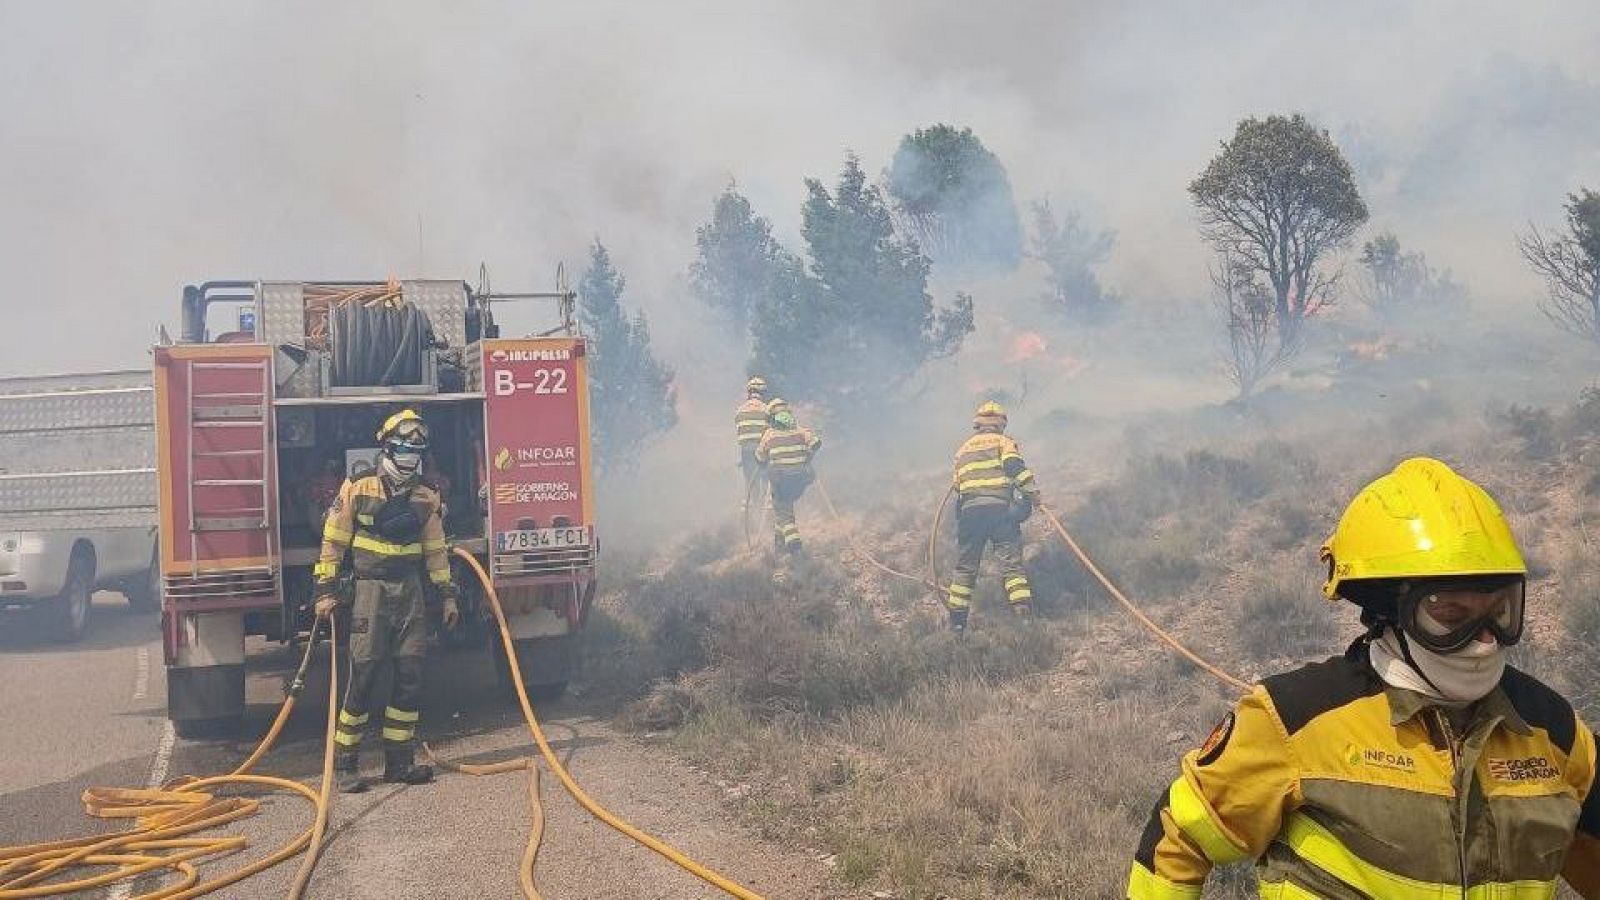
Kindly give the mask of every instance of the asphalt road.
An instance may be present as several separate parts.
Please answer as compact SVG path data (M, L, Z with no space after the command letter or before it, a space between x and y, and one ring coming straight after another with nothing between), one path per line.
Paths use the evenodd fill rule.
M175 740L166 722L162 652L154 616L133 615L117 595L99 594L87 639L77 645L52 646L22 617L0 614L0 846L59 839L108 828L84 815L79 795L90 786L143 787L182 774L205 775L229 771L246 756L275 714L298 659L280 645L251 642L246 719L239 739L205 742ZM366 794L337 798L329 839L309 895L328 898L520 897L515 874L529 828L526 772L474 778L446 772L433 786L377 786ZM768 898L845 897L813 853L766 843L735 822L714 783L666 754L586 713L581 696L540 709L547 734L587 793L617 813ZM553 773L543 772L546 833L536 872L539 889L548 898L639 898L682 900L725 896L592 819L561 790ZM492 762L535 753L514 703L501 697L486 653L461 652L430 659L421 732L441 756L465 762ZM327 692L325 651L279 745L257 770L316 783L320 774ZM311 823L311 808L298 796L268 794L261 814L230 827L251 840L243 854L207 864L202 877L214 877L286 843ZM293 877L295 860L211 896L226 898L283 897ZM381 768L381 750L373 734L365 762L369 774ZM157 885L150 879L133 891L103 892L98 896L132 897Z

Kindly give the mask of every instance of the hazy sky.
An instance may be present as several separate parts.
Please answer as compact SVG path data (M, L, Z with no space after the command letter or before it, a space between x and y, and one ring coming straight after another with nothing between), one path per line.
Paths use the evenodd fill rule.
M139 366L159 322L174 322L181 285L210 278L471 277L486 260L499 287L548 287L557 260L580 265L585 244L599 233L631 280L630 293L672 338L679 276L693 255L693 233L717 191L734 178L792 244L806 175L833 177L846 147L879 172L901 133L940 120L973 127L1009 168L1020 199L1049 194L1121 233L1108 279L1132 299L1203 291L1205 259L1184 187L1242 115L1302 110L1332 130L1358 168L1375 221L1466 279L1478 295L1510 304L1539 288L1517 262L1510 235L1529 220L1555 222L1563 191L1600 180L1600 4L1568 3L1000 3L984 8L967 0L647 3L375 2L93 2L0 0L0 262L7 319L0 372Z

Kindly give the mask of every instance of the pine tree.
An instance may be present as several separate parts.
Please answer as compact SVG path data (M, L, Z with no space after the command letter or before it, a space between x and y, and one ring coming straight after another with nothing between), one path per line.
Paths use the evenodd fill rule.
M916 236L923 249L943 267L977 271L1014 269L1023 255L1021 225L1006 169L969 128L959 129L942 123L903 136L887 173L887 189L904 230Z
M655 357L651 349L648 323L642 311L630 317L621 302L627 279L614 266L605 246L597 238L591 249L590 264L579 282L579 325L589 340L589 380L593 435L600 464L603 468L624 468L634 463L643 444L652 434L672 428L677 419L672 370Z
M818 399L842 410L871 413L930 358L954 353L972 328L972 299L962 294L951 308L936 312L927 286L930 262L913 244L897 237L889 210L878 188L869 185L855 155L848 155L833 192L816 179L807 179L808 198L802 208L802 233L807 245L810 271L796 263L783 266L760 320L754 324L756 370L799 378L788 391Z
M696 239L699 255L690 270L690 284L697 298L719 312L740 332L746 329L751 311L770 293L785 253L772 237L769 221L755 213L748 199L730 185L714 202L711 220L697 229Z

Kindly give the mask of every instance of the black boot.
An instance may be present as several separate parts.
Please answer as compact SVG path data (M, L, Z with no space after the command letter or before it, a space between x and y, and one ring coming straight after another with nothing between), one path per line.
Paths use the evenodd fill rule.
M414 760L414 749L411 744L385 747L385 769L383 778L385 782L418 785L432 782L434 775L432 767L427 765L415 765Z
M366 791L369 787L367 780L360 775L358 754L353 751L336 753L334 767L336 775L336 786L338 791L342 793L360 793Z
M962 633L966 630L969 610L966 608L949 609L949 623L952 631L958 634Z

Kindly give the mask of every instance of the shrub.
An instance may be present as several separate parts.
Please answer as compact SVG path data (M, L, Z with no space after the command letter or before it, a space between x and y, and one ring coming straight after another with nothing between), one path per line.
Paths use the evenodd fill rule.
M1496 416L1497 423L1518 441L1520 452L1526 457L1533 460L1547 460L1554 456L1558 448L1555 419L1548 409L1541 407L1524 406L1513 404Z
M1288 574L1272 572L1256 574L1248 580L1236 609L1236 629L1248 651L1257 660L1268 661L1286 658L1297 661L1323 657L1338 651L1343 637L1329 604L1323 598L1313 578L1305 571Z

